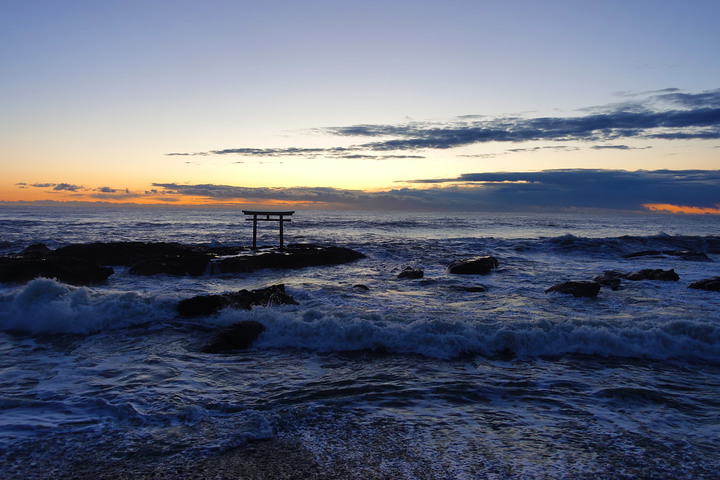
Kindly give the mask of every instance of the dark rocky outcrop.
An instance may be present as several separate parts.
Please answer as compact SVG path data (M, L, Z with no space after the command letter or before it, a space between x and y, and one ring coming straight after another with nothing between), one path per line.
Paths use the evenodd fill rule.
M53 255L69 258L82 258L103 265L130 266L143 260L161 257L183 259L187 257L193 259L204 258L206 264L215 254L212 247L178 244L180 243L155 242L151 243L139 242L96 242L84 244L74 244L59 248L53 251Z
M76 285L88 285L105 281L113 272L112 268L99 265L89 260L81 258L65 257L56 255L45 244L33 244L15 256L0 257L0 282L7 283L13 282L18 283L24 283L39 277L54 278L64 282Z
M701 252L685 250L664 250L660 251L656 250L645 250L624 255L623 258L630 259L642 257L664 257L671 256L680 258L687 261L700 261L711 262L712 260L705 253Z
M177 276L199 276L205 273L209 262L212 257L208 254L189 252L179 255L169 255L165 254L139 259L132 264L129 269L129 273L135 275L150 276L160 274L165 274Z
M408 266L398 274L398 278L417 279L423 278L424 274L424 270L417 268L413 268Z
M75 244L51 250L43 244L33 244L15 256L0 257L0 282L25 282L38 277L51 277L71 284L86 285L106 280L114 271L108 266L128 266L132 274L151 275L162 273L177 275L200 275L204 273L211 258L217 256L211 247L184 245L173 243L111 242L107 243L97 242L85 244Z
M268 306L286 304L298 305L298 303L294 298L286 293L284 285L279 284L268 287L249 291L245 289L231 293L207 295L202 295L182 300L178 303L178 313L182 316L191 317L214 314L224 308L234 308L250 310L254 306Z
M470 293L479 293L486 292L487 288L483 286L462 286L454 287L455 290L457 290Z
M556 292L566 294L571 294L575 297L596 297L598 294L601 286L598 282L584 281L567 281L553 286L547 289L545 293Z
M265 331L265 326L256 321L248 320L235 323L224 328L207 344L202 348L202 352L207 353L224 353L242 349L248 348L261 333Z
M330 246L321 246L309 244L290 244L283 250L276 250L250 255L242 255L224 258L214 262L211 266L211 273L241 273L250 272L261 269L275 268L284 269L295 269L313 266L322 266L348 263L366 257L361 253L344 247Z
M48 257L52 252L46 245L41 243L37 243L29 246L16 256L26 259L44 259Z
M623 278L634 281L645 280L677 281L679 280L679 275L672 269L668 270L656 269L644 269L639 271L628 273L623 276Z
M609 271L605 271L602 275L596 276L593 280L603 286L607 286L613 290L618 290L620 286L621 281L624 277L625 273L615 270L611 270Z
M360 253L344 247L308 245L293 245L283 250L274 250L258 253L245 247L216 247L173 243L115 242L70 245L53 250L42 244L31 245L17 255L0 257L0 282L14 282L23 283L38 277L48 277L75 284L84 285L103 281L114 272L109 266L127 266L131 274L148 276L159 274L182 276L198 276L208 272L219 273L249 272L264 268L297 268L345 263L365 257Z
M449 264L447 268L450 274L477 274L484 275L489 273L492 269L497 268L499 264L497 258L493 256L481 256L479 257L475 257L470 259L453 261Z
M605 271L602 275L596 276L593 280L601 285L609 287L613 290L618 290L623 279L634 281L648 280L671 281L679 281L679 275L672 269L667 270L657 269L645 269L628 273L615 270Z
M697 281L690 284L689 288L706 290L711 291L720 292L720 276L714 277Z
M75 285L89 285L104 282L114 271L111 267L99 266L91 262L75 259L17 259L9 262L4 258L0 258L0 282L7 283L25 283L38 277L53 278L63 282Z

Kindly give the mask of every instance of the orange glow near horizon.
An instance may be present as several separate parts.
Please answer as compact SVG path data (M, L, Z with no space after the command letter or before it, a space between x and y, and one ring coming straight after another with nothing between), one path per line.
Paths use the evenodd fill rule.
M0 205L16 203L35 204L71 204L78 202L85 204L95 204L99 206L106 205L173 206L224 207L246 207L261 206L271 208L314 209L333 208L328 203L316 201L294 201L274 199L261 199L243 198L219 199L197 196L166 194L132 194L116 196L110 195L106 197L98 195L89 195L81 193L53 192L39 195L28 190L21 190L10 195L4 195L4 198L0 198Z
M643 204L644 207L652 211L663 211L673 213L698 214L720 214L720 206L714 208L700 207L687 206L668 204Z

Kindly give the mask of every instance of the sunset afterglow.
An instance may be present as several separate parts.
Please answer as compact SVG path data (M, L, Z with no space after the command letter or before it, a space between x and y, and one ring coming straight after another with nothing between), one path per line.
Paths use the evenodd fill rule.
M144 2L40 2L10 2L0 18L3 70L0 81L3 103L0 137L0 202L92 202L183 205L283 205L308 208L444 210L607 209L717 214L720 149L720 61L715 50L720 38L715 21L720 14L717 2L625 4L620 15L615 4L564 2L372 2L342 7L333 2L289 2L259 3L212 1L208 3ZM484 175L524 175L523 182L501 188L463 178ZM578 185L592 189L591 198Z

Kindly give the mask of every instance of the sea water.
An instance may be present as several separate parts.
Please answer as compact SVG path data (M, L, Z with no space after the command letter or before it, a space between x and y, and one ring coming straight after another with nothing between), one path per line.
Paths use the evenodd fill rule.
M696 280L720 275L720 240L717 216L626 214L545 214L393 213L297 211L285 230L286 242L341 245L362 252L367 258L345 265L198 277L136 276L119 266L104 284L80 288L49 279L0 286L0 475L4 478L107 478L156 474L168 479L224 454L258 456L264 445L288 446L325 478L717 478L720 462L720 293L687 288ZM249 245L253 228L236 209L1 206L0 211L0 254L13 254L38 241L54 248L73 243L104 241L175 242L210 245ZM251 289L282 283L299 304L226 311L190 320L177 316L177 301L197 295ZM604 287L595 299L544 292L564 280L589 280L607 270L634 271L646 268L675 269L680 281L624 281L616 292ZM251 318L267 327L249 350L230 354L203 354L200 349L220 327ZM484 276L448 274L446 267L452 261L480 255L497 256L499 268ZM622 255L645 250L691 250L706 253L711 261L689 261L670 255L626 259ZM278 242L274 223L260 226L260 245ZM398 279L397 274L408 265L425 271L422 279ZM266 459L266 464L288 462L289 453ZM300 479L306 470L299 464L285 466ZM211 478L238 478L220 471Z

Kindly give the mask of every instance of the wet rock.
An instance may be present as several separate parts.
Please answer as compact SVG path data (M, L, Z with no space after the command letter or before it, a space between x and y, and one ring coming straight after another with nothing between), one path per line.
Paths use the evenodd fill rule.
M17 256L26 259L44 259L48 257L52 251L45 244L41 243L37 243L29 246L21 252Z
M204 315L210 315L217 312L231 304L229 294L214 294L212 295L203 295L181 300L178 304L177 310L180 315L186 317L192 317Z
M81 258L103 265L131 266L146 259L161 258L175 258L179 261L185 258L195 261L199 258L204 258L206 263L215 255L211 247L191 245L185 245L177 243L155 242L151 243L139 242L96 242L85 244L74 244L59 248L53 252L53 256Z
M453 261L449 264L447 268L450 274L477 274L484 275L489 273L493 269L498 267L498 261L496 257L492 256L481 256L479 257L475 257L470 259Z
M634 281L645 280L677 281L679 280L679 275L672 269L667 270L657 269L644 269L639 271L628 273L623 276L623 278Z
M354 290L363 291L369 291L370 289L367 285L361 284L357 284L352 287Z
M202 295L182 300L178 303L178 313L182 316L187 317L191 317L214 314L224 308L236 308L250 310L254 306L269 306L285 304L297 305L298 303L293 297L286 293L284 285L280 284L250 291L244 289L237 292L222 294Z
M200 253L187 252L182 255L159 255L140 259L131 265L128 272L134 275L150 276L159 274L163 274L179 276L199 276L205 273L210 259L208 255Z
M470 293L479 293L486 292L487 288L483 286L458 286L460 287L456 287L456 289L462 291Z
M114 271L108 266L128 266L130 274L150 276L158 274L199 276L207 272L214 273L249 272L263 268L297 268L345 263L365 257L361 253L342 247L320 247L313 245L300 245L290 246L284 251L272 251L260 254L239 255L250 251L245 247L216 247L173 243L113 242L96 242L85 244L75 244L51 250L42 244L34 244L16 255L0 257L0 282L26 282L38 277L56 278L64 282L82 285L104 281ZM210 265L210 261L220 256L228 257Z
M85 286L103 282L114 272L112 268L98 265L92 262L81 259L71 258L43 258L1 257L0 262L0 282L7 283L25 283L36 278L53 278L66 283Z
M416 279L423 278L424 274L424 270L417 268L413 268L408 266L398 274L398 278Z
M706 290L707 291L713 291L720 292L720 276L714 277L697 281L690 284L689 288Z
M202 352L207 353L221 353L248 348L261 333L265 331L265 326L256 321L248 320L235 323L224 328L207 344L202 348Z
M575 297L596 297L598 294L601 286L598 282L584 281L568 281L553 286L547 289L545 293L556 292L566 294L571 294Z
M647 250L645 251L636 252L624 255L623 258L630 259L642 257L663 257L672 256L680 258L687 261L698 261L711 262L712 260L705 253L701 252L685 250L664 250L660 251L654 250Z
M253 255L244 255L229 257L213 262L210 273L245 273L267 268L290 269L295 269L313 266L321 266L342 264L365 258L364 254L344 247L330 246L320 246L309 244L290 244L284 250L265 252Z
M610 287L612 291L618 290L621 283L621 279L625 277L625 273L615 270L611 270L609 271L605 271L602 275L596 276L593 280L603 286Z
M644 269L639 271L627 273L615 270L605 271L602 275L596 276L593 280L601 285L609 287L613 290L618 290L623 279L634 281L648 280L675 281L679 281L679 275L672 269L667 270L657 269Z

